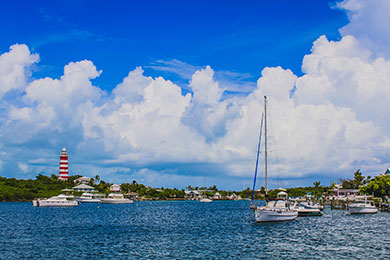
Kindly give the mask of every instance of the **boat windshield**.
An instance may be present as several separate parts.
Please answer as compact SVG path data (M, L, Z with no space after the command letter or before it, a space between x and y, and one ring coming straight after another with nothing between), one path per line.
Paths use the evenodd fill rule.
M285 208L286 206L286 202L283 200L278 200L280 201L276 201L275 208Z
M271 208L275 207L276 201L270 201L267 203L267 207Z

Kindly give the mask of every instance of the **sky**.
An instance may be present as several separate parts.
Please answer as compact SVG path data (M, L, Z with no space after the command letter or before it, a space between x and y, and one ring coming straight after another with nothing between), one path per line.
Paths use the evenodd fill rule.
M299 1L73 1L4 1L0 10L0 161L0 177L33 178L38 174L58 174L60 152L63 146L68 149L70 174L90 176L100 175L101 179L118 183L136 181L155 187L216 186L220 188L238 190L251 186L255 166L258 135L265 94L269 100L269 177L270 187L307 186L318 180L325 185L340 178L350 178L358 168L366 175L378 175L390 166L390 123L387 112L390 101L390 52L387 47L390 42L390 2L385 0ZM260 177L265 174L261 165Z

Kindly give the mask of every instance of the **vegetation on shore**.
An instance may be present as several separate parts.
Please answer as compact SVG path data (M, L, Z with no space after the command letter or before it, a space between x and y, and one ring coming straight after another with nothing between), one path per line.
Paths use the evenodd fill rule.
M46 198L60 194L62 189L70 189L76 185L74 181L81 176L79 175L69 176L69 179L65 181L61 180L55 175L47 176L40 174L35 178L26 180L11 178L0 177L0 202L11 201L30 201L36 198ZM350 179L339 179L342 189L358 189L361 194L373 195L382 198L389 198L390 194L390 174L385 173L373 178L370 176L364 177L359 169L354 173L354 177ZM125 183L121 184L122 193L126 193L133 192L138 193L139 197L146 199L185 199L185 189L156 188L151 187L138 183L135 180L130 183ZM321 185L320 182L314 182L312 187L298 187L286 189L290 197L301 197L309 194L318 199L324 195L331 195L332 191L336 186L335 182L328 186ZM202 195L213 196L218 192L223 198L232 195L233 193L242 198L251 198L252 192L250 188L240 191L233 191L219 190L215 185L210 187L194 187L190 186L186 187L187 190L202 191ZM109 194L112 183L106 182L97 175L88 183L101 193ZM261 189L255 192L255 199L264 199L264 186ZM269 192L270 197L275 197L280 190L276 189Z
M40 174L34 179L25 180L21 179L0 177L0 202L25 201L30 201L36 198L46 198L60 194L63 189L70 189L77 185L73 181L82 176L78 175L70 176L68 180L59 180L56 175L47 176ZM122 193L136 192L141 198L148 199L158 199L162 200L171 199L185 199L185 189L169 188L154 188L138 183L135 180L130 183L124 183L120 185ZM223 196L227 196L234 193L244 198L249 198L251 194L251 190L249 188L240 192L219 190L215 186L209 187L193 188L189 186L191 190L208 190L203 193L207 196L211 196L218 192ZM95 188L99 192L107 194L110 192L110 187L113 183L106 182L97 175L93 178L89 184Z

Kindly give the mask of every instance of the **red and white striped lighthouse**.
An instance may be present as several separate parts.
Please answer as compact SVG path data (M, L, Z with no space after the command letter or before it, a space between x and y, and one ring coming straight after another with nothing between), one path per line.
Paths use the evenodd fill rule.
M60 157L60 164L59 175L59 179L66 180L68 179L68 157L67 152L65 146L62 150Z

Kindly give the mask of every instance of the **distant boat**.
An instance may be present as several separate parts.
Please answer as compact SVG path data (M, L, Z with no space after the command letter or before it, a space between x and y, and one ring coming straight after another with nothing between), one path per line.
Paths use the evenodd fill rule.
M43 199L33 200L33 206L38 207L67 207L78 206L79 204L78 202L73 200L68 200L73 198L73 196L68 196L61 194L60 195L51 197L52 198L47 199Z
M211 199L207 198L202 198L198 201L204 203L210 203L213 201Z
M120 194L110 193L107 198L102 198L100 201L100 203L107 204L128 204L133 203L133 200L132 200L125 198L124 198L123 194Z
M267 99L264 95L264 128L265 132L264 134L265 140L264 144L265 148L264 156L265 154L265 186L266 206L260 207L256 207L251 204L251 209L253 210L255 218L257 223L266 222L277 222L294 220L298 216L298 212L294 211L287 199L281 199L269 201L267 183L268 179L267 172ZM261 123L259 139L257 155L256 166L255 171L254 186L252 194L252 201L253 201L258 164L260 148L261 141L261 137L263 121Z
M377 209L373 203L374 202L369 201L367 201L366 197L364 201L358 201L348 205L348 212L351 214L374 214L378 212L378 207Z

